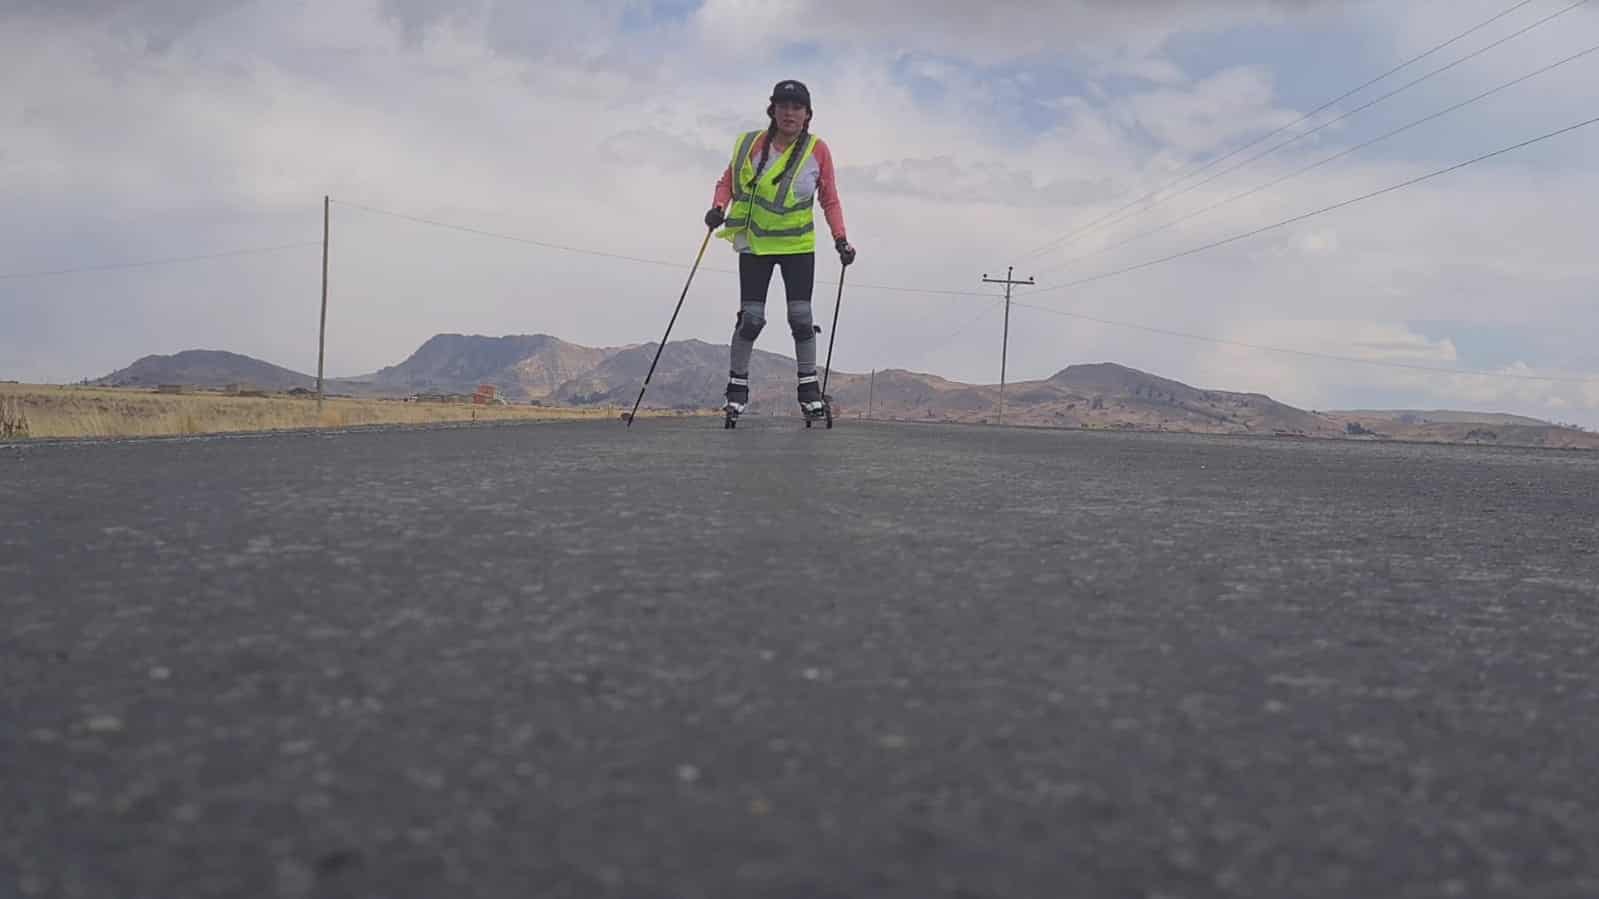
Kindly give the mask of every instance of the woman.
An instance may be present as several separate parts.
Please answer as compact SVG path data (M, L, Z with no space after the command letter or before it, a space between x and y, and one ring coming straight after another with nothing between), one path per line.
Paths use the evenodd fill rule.
M843 266L851 265L857 253L847 240L842 208L838 198L832 157L826 143L808 133L813 113L808 88L798 81L786 80L775 85L767 111L769 127L743 135L736 144L732 160L716 187L714 203L704 219L708 228L724 226L717 236L731 241L740 258L741 303L731 344L730 372L724 409L732 417L743 412L749 401L748 367L754 343L765 324L765 306L773 268L781 268L787 303L787 318L794 338L798 372L798 401L806 418L820 418L827 413L816 371L816 339L811 300L815 274L814 203L820 201Z

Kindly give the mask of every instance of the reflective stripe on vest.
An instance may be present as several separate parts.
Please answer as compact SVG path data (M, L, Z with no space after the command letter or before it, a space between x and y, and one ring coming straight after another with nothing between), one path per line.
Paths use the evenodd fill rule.
M798 201L792 195L793 182L814 152L816 138L812 137L803 148L791 144L756 177L751 156L756 141L763 132L755 131L742 135L735 148L731 168L733 174L733 198L724 227L718 236L733 241L742 233L755 254L782 254L815 252L814 195ZM770 174L783 171L783 177L775 184L769 178ZM786 161L796 152L800 155L791 166ZM753 189L748 184L753 178L757 182Z

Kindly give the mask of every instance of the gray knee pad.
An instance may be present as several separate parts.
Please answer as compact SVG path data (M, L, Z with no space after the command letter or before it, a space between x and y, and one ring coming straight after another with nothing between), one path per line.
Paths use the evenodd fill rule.
M746 340L755 341L767 322L763 316L748 312L741 311L738 315L737 334Z
M793 336L796 341L814 340L816 335L820 331L819 327L815 326L811 317L808 313L802 317L790 317L788 321Z

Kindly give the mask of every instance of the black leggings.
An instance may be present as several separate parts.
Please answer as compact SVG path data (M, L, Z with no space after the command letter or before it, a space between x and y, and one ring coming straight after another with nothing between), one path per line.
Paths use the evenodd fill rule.
M811 301L815 276L815 254L767 255L740 253L739 258L741 297L739 324L735 329L731 346L730 372L746 375L756 336L765 325L765 308L773 269L781 268L787 303L787 320L794 338L796 358L800 376L814 375L816 370L816 344Z
M815 276L815 253L785 255L757 255L753 253L742 253L738 255L742 303L758 303L764 307L774 269L781 267L787 302L811 302Z

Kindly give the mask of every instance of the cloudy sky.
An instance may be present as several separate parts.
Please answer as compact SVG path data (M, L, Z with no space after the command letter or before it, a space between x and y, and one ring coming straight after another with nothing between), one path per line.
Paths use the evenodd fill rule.
M548 333L593 346L658 340L704 233L699 221L738 132L762 125L765 93L781 77L808 81L817 106L814 130L832 145L858 264L849 271L835 362L842 370L905 367L969 381L997 382L1002 314L979 279L1012 266L1040 281L1011 312L1010 378L1045 377L1069 364L1112 360L1205 387L1259 391L1306 408L1459 407L1515 411L1599 427L1599 256L1593 249L1599 126L1587 127L1340 210L1164 263L1121 271L1366 194L1599 115L1599 52L1575 60L1311 170L1310 166L1599 44L1599 3L1533 0L1306 121L1319 106L1517 5L1510 0L922 0L598 0L540 3L480 0L0 0L0 346L0 378L58 382L102 375L147 353L226 348L307 372L315 370L323 195L333 195L328 374L347 376L398 362L432 333ZM695 282L673 337L726 341L737 302L732 251L718 242ZM49 275L44 272L279 247L288 248L200 261ZM363 206L523 239L523 243L376 214ZM1289 144L1286 140L1396 90L1393 96ZM786 328L770 328L761 346L791 353ZM818 286L820 319L831 318L833 287ZM641 262L539 247L538 242L646 260Z

